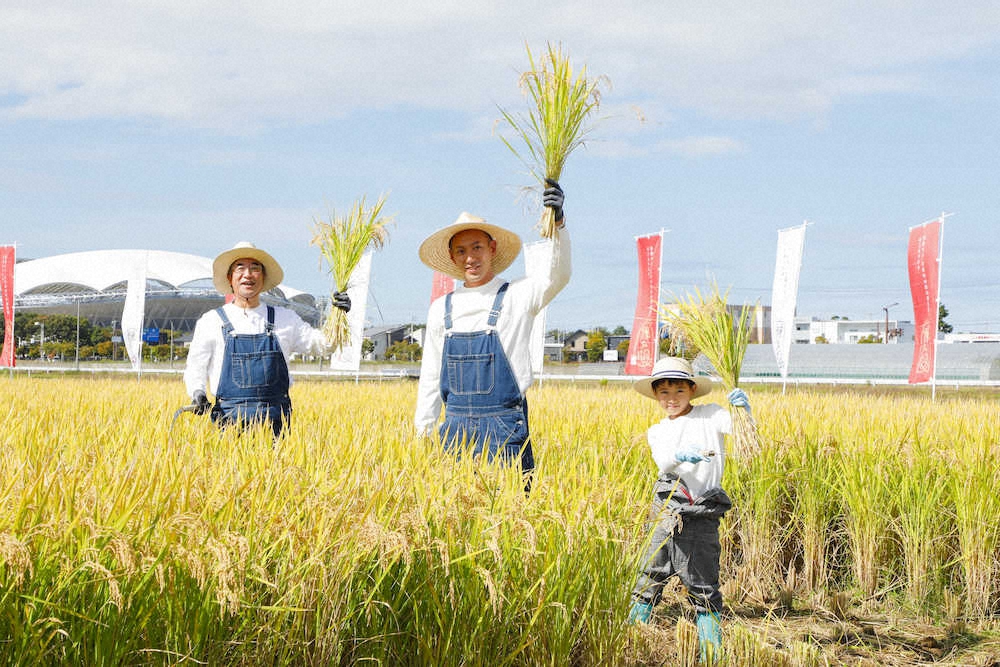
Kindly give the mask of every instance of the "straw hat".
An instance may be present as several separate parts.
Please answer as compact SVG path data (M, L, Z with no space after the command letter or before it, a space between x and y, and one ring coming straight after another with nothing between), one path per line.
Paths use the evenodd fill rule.
M433 233L422 242L419 249L419 256L422 262L434 270L463 281L465 277L463 270L451 259L449 243L454 235L467 230L479 230L488 234L496 243L496 253L493 259L492 269L495 274L499 274L513 263L521 249L521 240L517 234L487 222L482 218L463 212L455 222Z
M650 377L640 379L633 382L633 388L642 395L655 399L655 394L652 386L655 381L662 379L672 379L689 380L695 383L692 399L708 394L712 389L712 382L710 378L704 376L696 377L690 362L685 359L676 357L666 357L660 359L655 363Z
M213 262L213 283L215 287L221 294L226 295L233 292L229 277L229 270L233 262L242 258L250 258L259 262L264 268L264 280L261 292L265 292L280 284L283 279L283 270L275 259L268 253L255 247L252 243L244 241L237 243L234 247L219 254Z

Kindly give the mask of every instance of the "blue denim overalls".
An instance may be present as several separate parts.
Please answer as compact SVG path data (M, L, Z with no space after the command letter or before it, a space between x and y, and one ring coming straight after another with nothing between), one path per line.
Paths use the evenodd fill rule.
M500 341L496 326L508 284L504 283L498 290L489 316L487 330L472 332L452 332L452 292L445 299L445 336L443 349L440 390L445 407L445 417L439 431L446 450L460 456L464 448L470 449L474 457L485 452L489 461L499 456L504 462L519 462L523 472L530 473L535 467L529 435L526 400L521 393L514 374Z
M234 423L268 420L277 439L284 424L290 418L291 404L288 394L289 378L287 365L274 329L274 308L267 305L267 321L264 334L236 334L230 321L221 307L216 310L223 323L224 353L219 385L216 389L216 401L211 413L212 421L222 426Z

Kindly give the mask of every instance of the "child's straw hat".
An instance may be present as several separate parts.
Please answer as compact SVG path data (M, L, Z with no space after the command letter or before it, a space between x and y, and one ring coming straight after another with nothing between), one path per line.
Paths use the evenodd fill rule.
M264 269L264 280L261 292L265 292L279 285L283 279L283 270L277 261L268 253L255 247L252 243L244 241L237 243L234 247L219 254L213 262L213 283L216 289L223 295L227 295L233 292L229 277L229 269L234 261L244 258L250 258L260 263Z
M689 380L695 384L692 395L692 399L708 394L712 389L712 380L705 376L695 377L691 363L687 360L677 357L666 357L660 359L655 363L650 377L640 379L633 382L633 388L639 393L647 397L656 399L652 384L661 379Z
M451 258L449 243L453 236L465 230L480 230L489 235L496 243L496 253L493 259L492 269L495 274L499 274L513 263L521 250L521 240L517 234L487 222L482 218L463 212L455 222L433 233L422 242L419 249L419 256L422 262L434 270L460 280L464 280L465 276L463 271Z

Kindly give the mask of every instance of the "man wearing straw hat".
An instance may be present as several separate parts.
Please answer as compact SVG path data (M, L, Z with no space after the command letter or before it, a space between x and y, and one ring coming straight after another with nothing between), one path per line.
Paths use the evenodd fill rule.
M551 262L544 271L509 282L497 275L511 265L521 250L519 235L465 212L454 223L433 233L420 245L419 256L428 267L461 281L454 291L433 301L428 314L414 424L420 436L431 435L444 403L445 415L439 431L446 450L460 455L465 448L474 456L485 454L487 459L519 464L529 481L535 463L529 437L526 391L533 381L528 344L534 316L552 300L569 281L571 270L569 237L564 228L563 193L556 181L548 181L543 194L543 205L554 210L557 225Z
M195 406L196 415L210 411L212 421L222 427L233 423L268 422L276 439L291 416L291 404L288 393L291 381L286 360L291 353L323 353L328 347L323 333L307 324L291 309L261 304L260 294L279 285L283 278L283 270L270 254L248 242L241 242L217 256L213 263L213 284L221 294L233 297L230 302L202 315L196 324L188 354L184 377L187 390ZM347 294L334 293L333 306L348 312L351 304ZM212 406L207 396L208 391L216 397Z

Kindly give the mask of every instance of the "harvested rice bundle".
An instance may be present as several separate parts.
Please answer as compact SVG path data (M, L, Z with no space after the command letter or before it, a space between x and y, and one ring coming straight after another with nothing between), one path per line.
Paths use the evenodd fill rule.
M560 46L549 44L546 56L536 62L530 48L526 48L531 69L520 76L520 87L531 103L527 114L514 114L501 108L502 119L524 144L527 152L523 154L501 134L501 141L524 163L544 189L546 178L558 181L568 156L573 150L582 145L591 128L590 117L600 106L600 88L607 83L606 77L588 78L585 65L575 77L568 55L564 54ZM539 226L540 234L547 239L554 236L556 228L553 209L544 207Z
M346 217L337 216L333 210L329 215L329 223L315 218L314 235L311 243L319 247L333 278L335 292L347 292L350 278L366 250L382 248L388 240L387 226L392 220L392 216L382 216L381 212L385 202L385 195L380 195L375 204L367 209L364 195L355 202ZM347 313L337 308L332 308L323 328L328 344L335 350L350 342L350 335Z
M661 317L673 327L680 330L681 334L706 356L718 374L727 392L739 386L740 371L751 333L750 322L751 307L743 306L735 319L727 303L728 292L721 295L717 284L713 283L708 294L704 295L696 287L693 295L683 298L677 298L673 307L661 306ZM734 425L734 456L739 457L755 454L760 449L755 424L746 409L730 407Z

